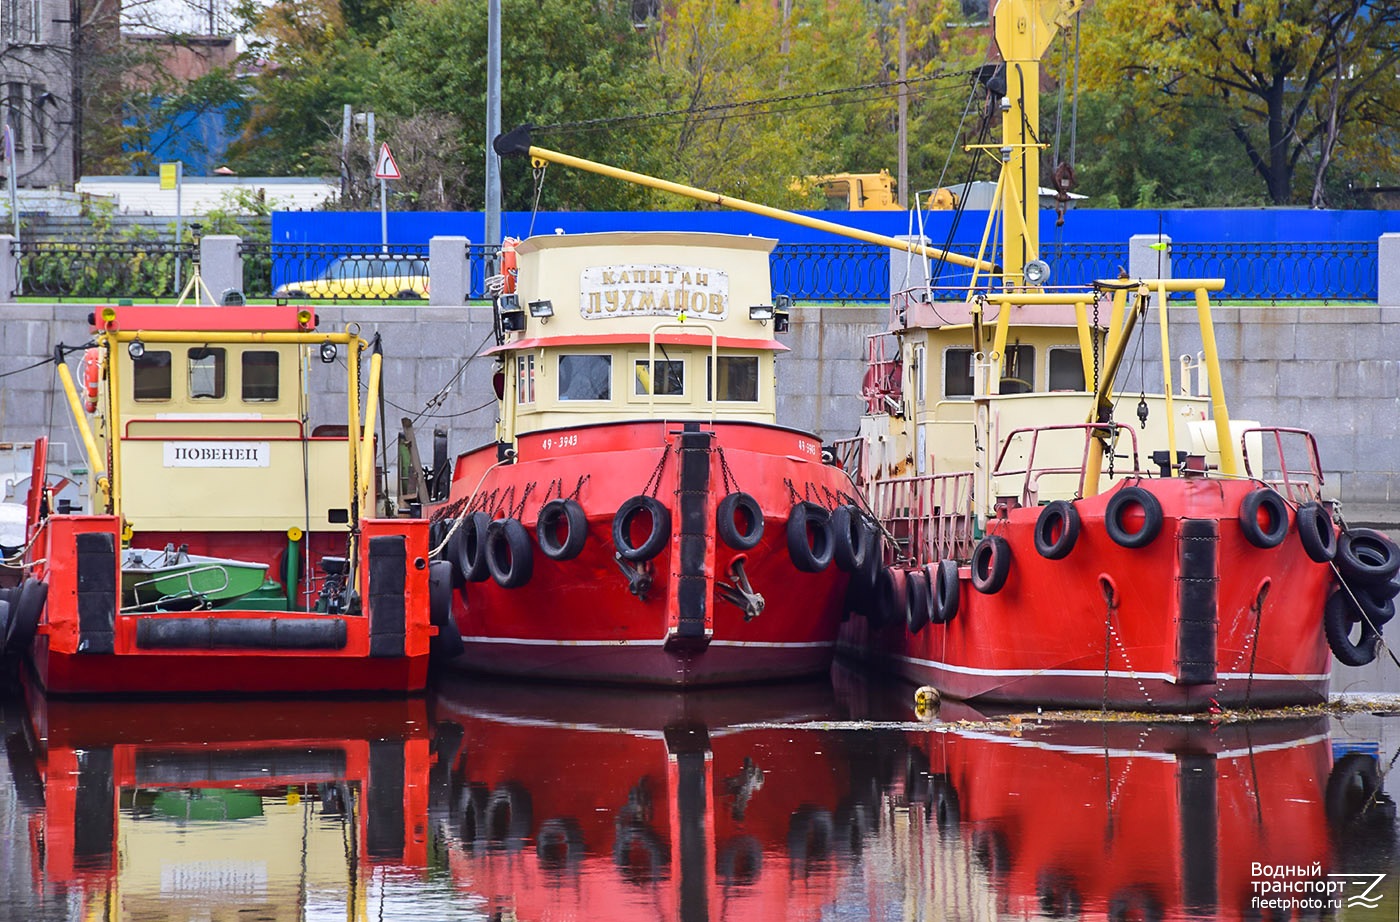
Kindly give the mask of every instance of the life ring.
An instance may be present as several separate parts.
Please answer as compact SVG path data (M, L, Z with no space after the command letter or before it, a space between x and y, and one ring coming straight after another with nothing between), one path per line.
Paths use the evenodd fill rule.
M874 626L882 626L903 615L906 611L907 597L907 585L904 571L896 567L881 567L876 575L874 596L869 616Z
M479 510L469 514L463 521L449 543L448 556L456 565L460 579L464 582L482 582L490 577L485 553L487 532L492 522L491 515Z
M671 524L669 510L659 500L643 494L634 496L623 502L614 516L612 528L613 541L619 555L625 560L633 562L647 561L657 556L670 540ZM634 521L643 514L649 518L651 525L649 532L641 542L633 543L632 530Z
M744 551L754 548L762 539L765 522L762 510L755 498L744 492L736 491L724 497L718 505L716 515L716 531L721 540L732 549Z
M502 294L511 294L516 291L518 271L516 247L520 243L517 238L507 237L502 240L500 255L501 259L500 272L503 279Z
M430 623L437 628L437 634L431 639L430 651L434 659L451 660L463 651L463 643L459 632L451 616L452 591L456 568L450 561L436 560L429 563L429 605Z
M544 504L538 516L536 524L536 535L541 552L548 558L558 561L570 560L581 554L587 535L587 520L585 511L578 501L568 498L556 498Z
M786 534L790 558L795 566L803 572L822 572L833 560L834 546L830 515L825 508L815 503L803 501L792 506L787 525Z
M100 354L97 347L90 347L84 351L81 367L81 376L83 384L83 406L85 411L90 414L96 412L99 392L100 374Z
M908 571L905 577L905 619L910 634L917 634L927 626L930 621L930 590L927 572L921 568Z
M533 568L533 551L527 531L519 520L512 517L492 522L488 528L485 544L486 563L492 577L501 588L509 589L522 587L530 580Z
M987 535L975 546L971 560L971 581L974 588L984 594L994 594L1002 588L1009 574L1011 559L1011 549L1009 543L999 535Z
M1289 529L1288 508L1282 496L1272 489L1260 488L1247 494L1241 504L1238 517L1244 537L1257 548L1266 549L1278 546L1286 537Z
M1037 552L1046 559L1057 560L1066 556L1076 544L1080 531L1080 519L1074 504L1063 500L1056 500L1043 507L1037 519L1034 531L1034 542Z
M1336 557L1337 564L1343 576L1350 580L1368 585L1374 585L1389 581L1400 569L1400 550L1386 535L1372 529L1356 528L1346 531L1339 539Z
M1351 602L1344 591L1338 590L1333 592L1325 604L1323 622L1324 632L1330 648L1338 661L1348 666L1364 666L1375 659L1379 637L1376 627L1370 622L1363 622L1358 640L1354 643L1350 637L1350 629L1359 619Z
M944 624L951 622L957 614L959 603L958 563L950 559L942 559L936 564L929 564L926 568L929 580L932 606L930 618L933 623Z
M1311 560L1318 563L1326 563L1335 559L1338 547L1337 532L1331 516L1321 503L1313 501L1299 507L1296 514L1296 525L1303 548Z
M48 592L48 583L27 577L16 592L11 594L10 614L3 645L3 651L25 655L35 635L45 606Z
M1135 486L1126 486L1118 491L1109 499L1105 511L1105 529L1111 539L1122 547L1135 549L1145 547L1155 539L1163 524L1163 514L1160 502L1149 490ZM1134 510L1141 515L1141 521L1135 530L1130 528L1126 518Z

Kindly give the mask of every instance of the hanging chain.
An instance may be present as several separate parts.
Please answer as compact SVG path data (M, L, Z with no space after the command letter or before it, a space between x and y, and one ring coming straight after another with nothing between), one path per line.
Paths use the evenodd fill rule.
M642 492L645 495L655 498L660 486L662 475L670 450L668 445L663 450L661 457L648 480Z
M532 236L534 224L538 213L548 162L543 160L532 159L534 193L532 205L531 217L527 237Z

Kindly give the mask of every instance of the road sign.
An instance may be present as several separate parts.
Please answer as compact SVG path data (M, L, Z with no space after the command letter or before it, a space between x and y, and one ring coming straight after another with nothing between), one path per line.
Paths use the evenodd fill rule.
M396 180L401 179L401 174L387 143L383 143L381 146L374 174L376 179L387 180Z

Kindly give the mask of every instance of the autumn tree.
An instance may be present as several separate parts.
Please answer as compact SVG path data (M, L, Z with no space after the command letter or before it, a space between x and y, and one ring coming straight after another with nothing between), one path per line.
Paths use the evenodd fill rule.
M1328 173L1342 160L1365 157L1383 170L1396 168L1396 148L1375 145L1373 132L1393 123L1400 94L1395 75L1400 56L1400 7L1390 0L1161 0L1147 16L1138 0L1100 0L1085 23L1084 83L1087 89L1129 94L1146 113L1169 130L1184 130L1208 115L1225 129L1217 143L1238 145L1275 205L1304 200L1323 206Z
M519 125L556 126L537 133L536 144L563 147L569 154L624 163L648 141L640 133L588 130L590 120L636 111L646 100L641 69L647 48L631 22L630 5L601 0L502 0L502 124L504 131ZM450 177L457 208L482 208L486 151L487 39L487 0L412 0L394 14L393 27L375 49L381 62L377 93L387 109L401 117L426 118L455 125L455 145L461 156ZM509 158L501 164L506 209L582 209L633 206L641 199L638 190L554 167L538 177L524 158Z

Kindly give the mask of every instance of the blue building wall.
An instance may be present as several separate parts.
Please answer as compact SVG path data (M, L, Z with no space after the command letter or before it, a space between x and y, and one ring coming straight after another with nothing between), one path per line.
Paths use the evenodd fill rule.
M1131 235L1163 233L1179 243L1374 241L1383 233L1400 231L1400 211L1344 211L1276 208L1245 209L1141 210L1075 209L1067 213L1064 226L1056 229L1053 211L1042 212L1041 236L1044 243L1125 243ZM518 237L555 232L580 233L614 230L691 230L771 236L783 243L837 243L845 238L773 219L734 211L667 211L659 212L542 212L532 217L528 212L505 212L501 220L504 234ZM272 219L273 244L378 244L382 233L378 212L274 212ZM432 236L464 236L476 243L484 242L484 216L478 212L392 212L387 216L390 245L426 244ZM908 212L803 212L813 217L891 236L914 233ZM986 211L968 211L960 219L954 243L974 245L984 233ZM937 244L947 241L952 212L926 212L924 234Z

